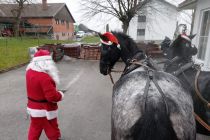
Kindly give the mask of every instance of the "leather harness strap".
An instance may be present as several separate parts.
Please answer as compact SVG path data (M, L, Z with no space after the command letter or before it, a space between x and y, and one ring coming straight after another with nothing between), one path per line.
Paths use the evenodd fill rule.
M201 70L199 68L196 74L194 83L195 85L195 90L196 94L203 103L209 108L210 108L210 104L207 100L203 98L200 92L198 85L198 78L200 74ZM200 117L194 112L195 119L205 128L210 132L210 125L209 125Z
M152 70L148 70L147 68L147 78L148 76L146 84L144 91L143 98L144 100L142 110L143 113L146 109L146 106L148 94L149 89L151 81L152 82L153 82L156 87L161 95L162 98L164 102L167 115L169 114L168 104L167 103L166 98L164 93L158 84L156 78L155 79L154 72L156 71Z
M199 89L198 84L198 78L200 74L201 70L199 69L196 74L195 80L194 83L195 81L194 85L195 83L195 88L196 94L203 103L209 108L210 108L210 103L204 98L202 96Z
M195 119L205 128L210 132L210 126L206 123L194 112Z
M173 72L173 75L177 76L182 73L186 70L187 70L193 66L194 64L195 63L191 62L189 63L188 63L181 67L177 70Z
M115 84L115 83L111 74L110 72L109 74L110 78L113 85Z

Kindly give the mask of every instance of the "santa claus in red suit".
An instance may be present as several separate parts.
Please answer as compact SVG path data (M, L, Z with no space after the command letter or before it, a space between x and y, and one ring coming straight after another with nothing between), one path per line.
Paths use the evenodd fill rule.
M49 140L59 140L61 135L58 126L57 118L58 112L58 107L57 102L61 101L63 99L64 95L61 91L56 90L56 85L59 84L59 80L58 71L52 58L49 51L45 50L40 50L35 53L33 58L29 65L27 66L26 73L26 83L28 102L27 107L27 111L31 117L31 121L29 129L28 138L28 140L39 140L42 130L44 130Z

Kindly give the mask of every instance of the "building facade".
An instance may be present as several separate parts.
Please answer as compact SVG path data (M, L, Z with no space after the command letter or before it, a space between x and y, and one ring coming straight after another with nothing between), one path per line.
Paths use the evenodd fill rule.
M74 25L75 21L68 8L65 3L46 3L46 0L43 0L43 4L33 4L25 5L24 8L23 12L21 14L21 23L20 27L23 33L27 35L34 35L45 36L49 37L53 39L63 40L72 39L74 34ZM5 25L13 25L15 22L15 18L14 13L10 12L18 6L15 4L0 4L0 24Z
M208 70L210 70L210 0L185 0L184 2L179 5L179 8L183 10L189 9L193 9L194 11L194 13L192 25L192 33L197 35L196 36L192 42L198 49L198 52L196 57L195 55L195 60L197 63L201 63L204 65L203 69Z
M131 20L130 25L128 30L128 34L135 40L138 42L141 41L146 41L144 42L151 41L160 41L164 39L166 35L170 38L173 38L176 27L177 22L177 18L178 12L177 7L163 0L153 0L151 4L144 9L141 13L139 12L137 16L136 16Z

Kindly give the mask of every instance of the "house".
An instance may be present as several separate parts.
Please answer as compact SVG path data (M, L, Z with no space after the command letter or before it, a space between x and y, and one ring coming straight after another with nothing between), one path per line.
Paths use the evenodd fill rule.
M21 23L20 27L24 33L24 34L29 35L45 35L52 38L53 39L57 39L62 40L71 39L73 36L74 31L74 27L73 23L75 23L75 21L73 17L65 3L47 3L47 0L42 0L42 4L30 4L24 5L24 9L22 13L21 14ZM2 25L10 28L14 26L15 18L14 13L12 12L16 7L17 9L17 4L0 4L0 25Z
M139 12L131 21L128 29L128 33L134 40L138 42L143 41L145 42L150 41L160 41L164 39L166 35L167 36L172 39L176 28L178 11L176 6L175 6L164 0L151 0L153 1L149 5L145 7L143 11Z
M201 63L205 66L203 68L207 70L210 70L210 0L186 0L180 4L179 5L179 9L183 10L187 10L190 9L194 10L192 25L192 34L196 34L196 36L193 40L192 43L198 48L198 52L196 58L195 56L195 61L199 63Z

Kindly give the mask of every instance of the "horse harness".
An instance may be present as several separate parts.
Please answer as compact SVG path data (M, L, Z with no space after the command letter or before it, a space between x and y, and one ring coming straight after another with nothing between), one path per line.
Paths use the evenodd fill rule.
M142 112L144 112L146 108L147 99L148 95L149 88L150 86L150 84L152 81L158 90L162 98L165 105L165 107L167 115L169 115L169 111L168 106L166 99L166 97L164 93L160 87L157 81L155 76L156 72L156 70L148 69L147 70L147 80L146 85L144 90L143 99L145 99L143 105Z
M157 81L156 76L157 70L159 69L155 63L153 62L151 58L147 57L147 58L143 60L133 59L129 60L127 64L128 64L124 71L120 71L112 70L112 72L123 72L122 76L123 76L131 72L137 68L142 66L143 67L146 69L147 80L144 91L143 98L144 99L142 111L143 113L146 109L147 99L150 85L152 81L159 92L162 98L165 105L165 107L167 115L169 114L168 103L167 105L166 97L164 93L160 87ZM114 82L111 73L109 73L110 77L111 80L114 85Z
M196 94L197 96L203 103L204 104L208 107L206 108L210 108L210 102L209 102L201 95L198 85L198 78L200 74L201 70L200 66L196 65L192 62L189 62L182 66L177 70L172 73L175 76L177 76L181 74L183 75L185 79L192 89L194 89ZM197 71L194 82L195 88L193 88L192 84L189 81L186 75L185 76L185 71L189 69L190 68L195 68ZM205 128L209 131L210 131L210 126L200 117L194 112L195 119ZM176 58L175 61L180 60ZM172 62L174 62L173 60Z
M183 75L185 79L191 87L193 90L193 87L190 83L185 73L185 71L189 69L190 68L195 68L197 71L194 82L195 87L194 89L196 93L196 94L203 103L209 108L210 108L210 103L203 97L202 96L199 89L198 84L198 78L200 74L201 70L200 66L194 64L194 62L189 62L182 66L177 70L172 73L174 76L179 76L180 74L184 74Z

